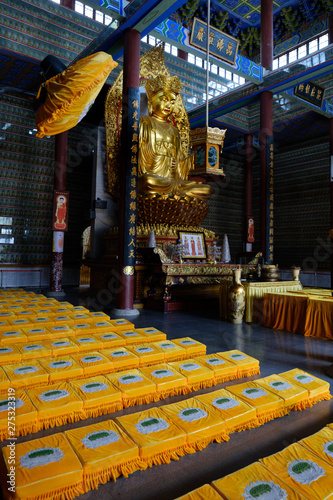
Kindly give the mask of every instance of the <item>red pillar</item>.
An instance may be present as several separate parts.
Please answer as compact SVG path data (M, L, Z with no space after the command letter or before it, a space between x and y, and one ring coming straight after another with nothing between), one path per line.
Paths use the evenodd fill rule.
M329 139L330 159L330 229L333 229L333 118L332 118L330 119L329 120ZM333 235L331 235L331 288L333 291Z
M50 283L50 293L62 294L63 255L64 231L53 231L53 242L51 260ZM55 158L54 181L54 190L63 191L66 189L66 172L67 154L68 132L64 132L55 136Z
M244 138L245 144L245 201L244 205L245 225L245 243L247 242L248 224L248 220L251 216L252 219L253 183L253 134L246 134Z
M120 159L121 160L120 197L119 252L119 272L121 284L120 290L117 296L117 310L114 311L115 314L122 314L121 311L136 313L139 311L133 310L134 294L134 269L135 259L129 264L127 248L128 244L125 241L129 231L129 225L125 215L128 211L128 207L130 203L128 185L126 180L131 174L130 169L132 169L131 159L133 156L131 149L131 139L128 129L128 125L131 118L129 115L129 109L131 104L129 96L133 90L139 92L140 43L140 32L133 29L129 29L125 31L124 45L123 85L121 150ZM134 255L136 250L135 245L133 245Z
M262 0L261 3L261 65L268 70L273 70L273 0Z
M264 91L260 97L260 249L265 259L266 251L266 242L267 230L266 211L267 181L267 171L269 166L267 160L267 137L273 135L273 94L268 91Z

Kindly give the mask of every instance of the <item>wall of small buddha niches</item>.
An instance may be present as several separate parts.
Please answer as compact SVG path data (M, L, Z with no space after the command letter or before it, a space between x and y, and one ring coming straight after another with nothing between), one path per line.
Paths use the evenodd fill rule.
M201 225L207 229L214 231L219 238L219 244L222 246L224 234L227 234L231 253L232 261L236 263L236 254L243 251L244 217L244 158L242 152L235 152L223 152L220 158L220 167L223 168L226 177L224 181L217 177L215 182L210 183L214 192L208 202L209 208L208 216Z
M278 263L280 268L289 268L294 265L299 266L304 270L324 270L330 268L330 256L326 246L329 241L330 219L329 208L330 204L329 165L329 146L327 140L317 141L311 143L294 145L289 148L278 150L275 155L274 167L274 189L275 193L274 210L274 263ZM254 165L254 213L258 237L259 235L259 195L260 183L259 164Z
M54 138L39 139L34 137L35 119L35 111L30 100L12 95L2 94L1 99L0 117L1 137L1 153L2 161L0 175L0 263L37 264L47 264L50 259L52 203L53 198Z

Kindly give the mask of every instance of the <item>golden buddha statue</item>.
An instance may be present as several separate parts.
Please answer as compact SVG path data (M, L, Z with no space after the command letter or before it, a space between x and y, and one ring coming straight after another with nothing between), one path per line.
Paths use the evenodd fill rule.
M183 86L177 76L170 77L165 75L160 75L148 81L145 88L148 96L148 110L149 116L140 117L139 153L138 164L138 189L140 194L185 197L200 199L208 199L211 195L212 190L210 185L188 180L188 175L193 166L194 155L185 156L182 149L179 131L172 123L172 114L177 96Z

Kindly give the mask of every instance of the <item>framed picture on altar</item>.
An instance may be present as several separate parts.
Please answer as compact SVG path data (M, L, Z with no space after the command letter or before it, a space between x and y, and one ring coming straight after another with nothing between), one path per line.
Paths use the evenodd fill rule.
M201 259L206 259L206 248L204 234L202 233L179 232L179 238L181 242L185 248L185 252L182 258Z

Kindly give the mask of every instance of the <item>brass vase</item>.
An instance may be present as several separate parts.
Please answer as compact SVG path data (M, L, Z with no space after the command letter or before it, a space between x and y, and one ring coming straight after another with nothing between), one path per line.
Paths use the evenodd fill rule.
M244 287L241 282L241 269L233 270L233 283L229 286L228 291L228 320L234 324L238 324L242 323L245 310L245 291Z

